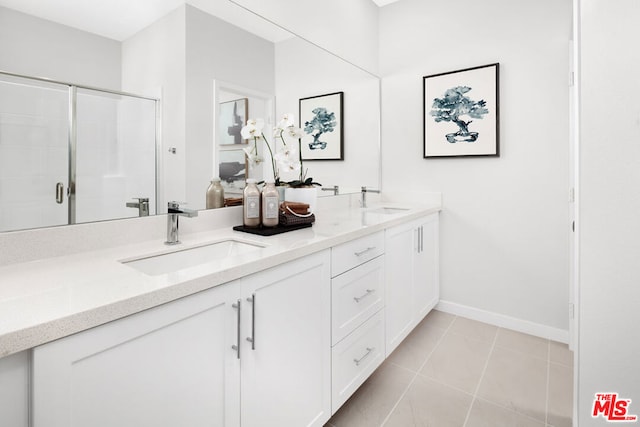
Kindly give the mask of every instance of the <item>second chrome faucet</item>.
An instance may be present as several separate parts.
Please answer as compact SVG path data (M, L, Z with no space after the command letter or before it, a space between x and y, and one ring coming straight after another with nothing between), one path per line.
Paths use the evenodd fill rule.
M164 244L171 245L179 244L179 216L184 216L190 218L198 216L198 211L180 207L179 202L172 201L168 202L167 231L167 239Z

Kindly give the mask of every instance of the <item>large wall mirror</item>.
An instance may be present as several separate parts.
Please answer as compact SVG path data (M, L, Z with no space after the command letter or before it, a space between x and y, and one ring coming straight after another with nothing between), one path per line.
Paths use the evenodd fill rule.
M264 135L271 141L271 129L284 113L294 113L298 126L300 100L342 92L343 160L305 160L309 175L326 187L338 186L342 194L380 185L380 97L379 78L226 0L155 0L128 2L118 11L112 2L56 0L0 0L0 70L8 73L0 76L0 171L0 231L139 216L146 213L134 207L138 197L149 198L149 214L165 213L168 200L178 200L195 209L205 209L205 193L212 177L223 175L230 195L240 190L244 141L230 136L241 119L260 118L265 121ZM243 173L261 180L272 173L266 162ZM68 172L74 166L74 214L70 215ZM263 143L258 148L263 157L269 156ZM69 125L69 114L77 115L75 124ZM70 148L70 133L75 143Z

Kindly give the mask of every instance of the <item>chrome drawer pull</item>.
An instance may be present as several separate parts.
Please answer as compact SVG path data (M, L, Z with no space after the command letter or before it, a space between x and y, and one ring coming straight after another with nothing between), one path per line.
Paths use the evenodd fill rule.
M359 366L362 361L371 354L371 352L375 350L376 349L372 347L368 347L366 348L367 352L359 359L353 359L354 363L355 361L356 366Z
M360 297L354 297L354 300L358 303L363 299L371 294L375 292L375 289L367 289L365 294Z
M256 302L255 293L253 293L252 296L247 298L246 300L252 304L252 310L251 331L251 337L247 337L246 340L251 343L251 346L252 350L255 350L255 308Z
M232 308L236 309L237 311L237 345L232 345L232 347L231 348L237 352L237 359L240 359L240 347L241 333L240 329L241 323L240 325L241 319L241 300L237 299L237 303L232 304Z
M355 255L359 257L363 255L368 252L376 249L376 247L366 247L368 248L364 250L359 252L354 252Z

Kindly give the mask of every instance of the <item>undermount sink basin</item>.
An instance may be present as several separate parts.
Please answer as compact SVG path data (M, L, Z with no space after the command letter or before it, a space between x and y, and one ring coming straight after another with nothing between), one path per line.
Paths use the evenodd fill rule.
M379 214L397 214L409 210L408 208L387 207L380 207L374 209L368 212Z
M222 241L178 250L172 252L154 255L147 255L139 258L120 261L123 263L137 270L149 275L158 275L165 274L223 259L248 253L263 248L263 246L231 239Z

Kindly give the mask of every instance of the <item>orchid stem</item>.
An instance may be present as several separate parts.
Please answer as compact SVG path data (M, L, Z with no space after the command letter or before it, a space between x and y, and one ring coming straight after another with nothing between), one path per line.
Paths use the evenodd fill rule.
M262 137L269 151L272 163L273 172L274 180L277 184L279 179L278 178L275 159L274 158L273 152L263 133L262 132Z

